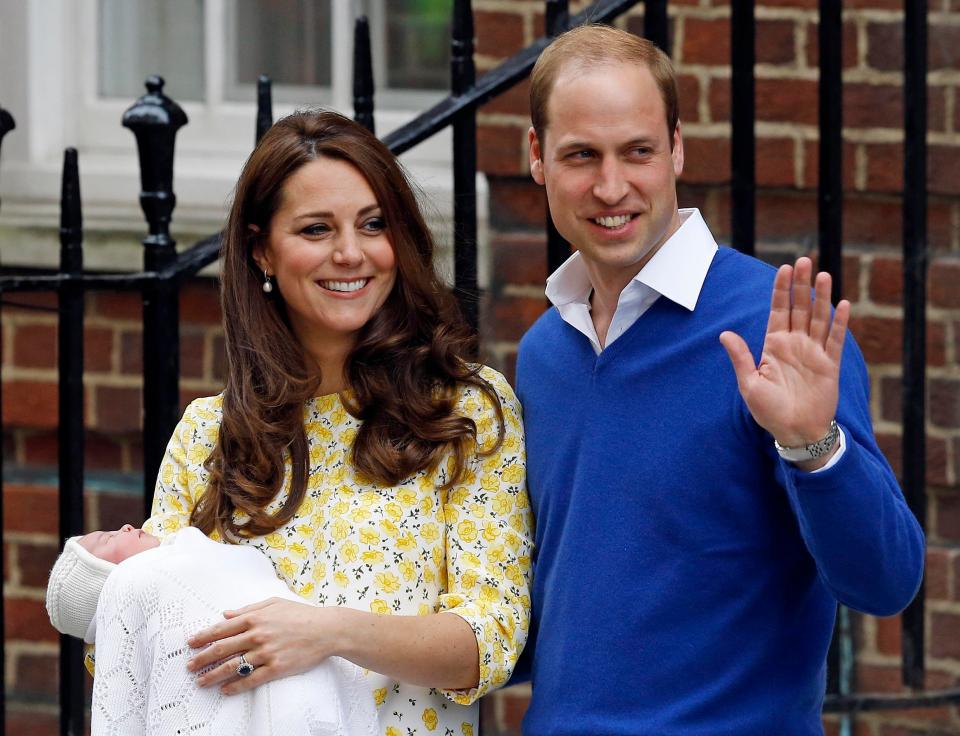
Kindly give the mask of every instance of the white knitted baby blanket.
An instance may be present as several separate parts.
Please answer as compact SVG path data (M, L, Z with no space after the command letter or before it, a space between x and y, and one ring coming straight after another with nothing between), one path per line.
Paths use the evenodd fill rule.
M376 726L375 703L362 669L345 660L332 657L306 673L277 680L240 695L224 696L217 687L199 689L185 666L193 651L185 644L190 635L222 619L222 610L233 609L275 596L302 601L277 578L270 562L253 547L216 544L194 528L179 531L168 543L136 555L121 563L108 577L99 600L96 621L96 658L91 723L92 736L170 736L178 733L193 736L373 736Z

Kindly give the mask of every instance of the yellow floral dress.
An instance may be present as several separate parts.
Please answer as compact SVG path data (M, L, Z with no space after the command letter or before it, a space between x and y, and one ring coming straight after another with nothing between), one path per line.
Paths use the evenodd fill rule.
M514 393L501 374L484 366L480 375L497 390L505 420L505 440L497 452L485 457L473 456L463 482L449 491L439 491L436 480L449 471L444 464L432 473L421 471L396 486L387 488L359 478L350 461L350 448L361 423L346 411L337 395L320 396L306 402L304 412L310 459L307 493L294 518L271 535L241 540L258 548L271 560L279 577L307 601L324 606L346 606L385 615L423 615L443 611L455 612L469 623L476 634L480 663L480 686L469 691L447 691L406 685L374 672L367 673L370 696L378 707L379 732L385 736L428 734L467 736L478 733L478 697L507 681L527 637L530 604L529 590L532 544L532 518L525 487L525 458L520 408ZM189 515L207 486L207 474L203 466L217 439L222 411L222 396L198 399L188 406L171 439L160 469L150 520L143 527L161 538L189 524ZM488 448L496 441L496 414L485 395L473 387L464 387L457 398L457 411L477 423L479 446ZM275 511L286 497L284 489L269 507Z

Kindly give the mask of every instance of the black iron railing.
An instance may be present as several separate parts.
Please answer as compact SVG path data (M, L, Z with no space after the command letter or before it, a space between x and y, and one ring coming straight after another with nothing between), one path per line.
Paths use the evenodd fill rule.
M60 476L60 536L66 537L82 533L84 435L82 401L84 294L99 291L134 291L143 295L144 345L144 500L146 512L164 447L177 422L179 363L178 295L180 283L219 257L220 234L210 235L178 255L168 227L176 201L172 186L174 139L186 118L179 106L163 94L163 79L148 78L147 91L124 115L123 124L135 132L140 159L142 206L149 226L142 272L116 275L83 272L82 229L77 152L69 148L65 153L61 210L61 270L56 275L16 275L0 277L0 297L13 292L55 292L59 294ZM398 155L447 127L453 127L455 292L471 325L477 326L476 108L525 78L551 37L572 26L588 22L609 22L642 0L600 0L571 18L567 0L545 0L547 34L477 79L473 61L473 16L470 0L454 0L450 95L408 124L384 137L384 142ZM905 3L904 324L903 405L903 484L908 504L925 525L925 426L924 405L926 241L926 41L927 9L925 0ZM842 120L840 116L842 57L841 1L820 0L820 103L819 257L821 266L833 274L836 299L841 292ZM731 105L732 240L737 249L754 252L756 199L754 107L755 20L753 0L731 3L732 66ZM831 660L832 677L824 711L850 714L858 711L924 707L960 702L960 690L892 695L851 694L846 679L835 675L850 663L844 647L835 647ZM64 734L83 733L83 676L78 642L64 637L61 642L61 729ZM373 131L374 93L369 33L365 18L356 24L354 75L355 119ZM922 591L903 616L903 683L916 690L922 689L924 668L923 597ZM644 34L669 52L668 3L664 0L644 0ZM260 77L257 95L256 140L273 122L269 79ZM569 246L547 221L547 263L551 272L569 255ZM12 116L0 108L0 139L15 126ZM0 689L0 709L6 694Z

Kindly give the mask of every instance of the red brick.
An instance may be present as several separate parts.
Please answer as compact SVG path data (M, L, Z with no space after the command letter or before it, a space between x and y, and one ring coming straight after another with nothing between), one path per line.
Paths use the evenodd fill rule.
M197 279L188 283L181 289L179 303L181 323L217 325L222 323L219 299L219 292L216 282L210 279Z
M529 117L529 79L524 79L480 108L481 116L486 113L495 113L521 115L527 120ZM482 116L479 122L483 123Z
M861 298L859 285L861 268L860 258L856 255L844 255L842 259L842 274L841 295L853 303L858 302Z
M845 0L843 7L853 9L872 9L903 10L903 4L906 0Z
M644 21L642 16L638 14L633 14L627 18L626 30L638 36L644 36ZM667 42L668 46L667 52L672 55L671 50L676 48L676 23L673 17L668 16ZM696 0L671 0L671 6L684 4L691 5L696 4ZM722 64L729 63L721 61ZM583 6L588 3L582 3ZM687 22L691 20L688 17ZM688 60L684 63L690 63Z
M903 92L901 86L886 84L846 83L843 87L843 122L845 128L901 128L903 121Z
M730 143L727 138L689 138L684 139L684 168L681 177L683 181L689 184L722 183L729 181L731 161Z
M56 312L58 307L58 296L53 292L21 292L23 293L7 294L5 297L5 307L13 307L22 306L42 311Z
M477 10L474 15L474 20L476 32L476 54L504 58L524 48L523 25L521 18L516 14L504 12L493 12Z
M883 666L858 663L856 671L857 690L861 692L890 693L900 692L902 688L902 683L899 665Z
M928 32L928 57L929 69L932 71L940 69L960 69L960 27L955 25L939 24L930 24Z
M929 293L928 297L930 305L950 309L960 309L960 261L954 260L939 259L932 262L929 269Z
M901 209L899 201L848 196L843 201L843 229L845 246L857 245L870 246L886 246L899 249L902 247L902 230Z
M902 420L902 383L900 377L884 377L880 379L881 403L881 414L879 418L883 420L900 423Z
M95 393L97 422L95 427L102 432L126 432L140 430L142 422L142 402L140 389L131 387L105 386L98 386Z
M86 327L84 334L84 370L91 372L112 372L113 364L112 360L114 333L112 329L95 327Z
M818 120L817 112L818 100L817 83L809 80L781 79L757 79L756 84L756 110L757 120L816 125Z
M803 184L805 188L816 189L819 185L819 163L820 151L818 141L806 141L804 145L804 169ZM842 173L842 186L845 191L852 191L855 187L855 167L856 145L845 141L842 145L843 162L841 167Z
M3 502L4 506L3 531L40 533L58 535L58 511L56 489L48 486L30 486L7 483L3 485Z
M24 586L45 589L51 568L58 555L58 546L52 542L48 544L34 544L22 542L17 544L17 557L20 575L20 583Z
M55 324L33 323L17 325L13 335L13 365L24 368L55 368L57 364L57 328Z
M123 524L130 523L138 526L144 519L144 507L142 495L137 495L117 493L100 493L96 505L97 513L95 517L90 519L90 528L112 530L120 528Z
M721 18L708 20L688 17L685 21L682 54L682 64L695 64L725 66L730 64L731 54L731 35L729 19Z
M483 306L483 331L488 340L503 341L517 341L539 316L544 312L548 305L546 298L502 296L496 300L485 299Z
M868 45L866 59L869 66L875 69L886 71L902 71L903 65L903 27L900 21L892 22L869 22L866 27Z
M478 126L477 146L478 150L478 169L488 174L501 175L523 175L528 173L527 154L527 131L529 126L509 125L488 125Z
M950 550L946 548L929 546L927 550L925 572L925 594L927 600L949 600L949 582L951 557Z
M756 181L758 186L783 187L794 187L796 183L794 151L794 140L787 138L780 139L770 138L761 138L756 141L755 155L756 159Z
M114 437L107 436L92 432L87 432L85 440L85 465L88 470L122 470L122 447Z
M930 631L930 638L929 649L931 656L960 659L960 615L950 613L933 611L929 613Z
M756 233L758 241L770 241L774 242L793 241L804 242L816 233L817 209L816 199L811 194L799 192L795 194L780 194L762 193L757 199Z
M902 303L903 275L901 258L876 257L871 264L869 294L871 301L880 304L898 305Z
M678 102L681 122L700 122L699 105L700 84L699 79L691 75L681 74L677 74Z
M13 688L17 698L25 698L36 699L45 697L55 699L58 693L59 687L58 673L59 669L59 657L54 654L34 654L23 652L17 656L16 678ZM22 733L18 731L13 733Z
M143 353L142 332L137 330L133 331L124 331L119 334L120 346L120 364L119 368L121 373L135 375L142 375L143 367Z
M490 218L497 228L506 231L529 231L544 232L546 217L546 200L544 188L536 184L529 176L523 177L489 177L489 193Z
M17 736L56 736L59 732L59 717L54 714L43 712L38 712L33 708L25 710L18 710L19 704L11 702L8 708L6 716L6 732L10 734L17 734Z
M926 445L926 479L929 484L942 486L946 484L946 443L943 439L928 437ZM889 462L897 477L902 479L902 440L900 436L884 434L877 434L878 446ZM960 514L957 520L957 536L960 537Z
M952 568L952 576L954 584L953 591L953 599L956 601L960 601L960 555L956 555L953 559Z
M59 642L59 635L53 628L50 623L43 600L36 600L5 596L5 636L7 640L15 639L37 642Z
M956 176L960 168L960 146L940 145L931 145L928 149L928 183L930 191L953 195L960 194L960 177Z
M56 383L39 381L16 380L3 382L3 422L6 427L15 426L24 426L36 428L53 428L58 426L58 388Z
M795 24L789 20L757 20L756 25L756 62L763 64L794 65L797 59Z
M818 0L762 0L762 5L769 7L805 8L816 8L818 5Z
M710 119L715 122L727 122L730 118L730 112L731 98L730 83L728 79L710 79L707 93L709 102L710 114Z
M900 320L887 317L861 317L853 316L850 321L850 330L856 338L864 357L869 364L889 363L900 365L903 361L903 326ZM946 345L944 325L939 322L929 322L927 326L927 363L931 365L944 365Z
M928 385L929 397L929 421L934 426L949 429L955 429L960 428L960 380L947 378L931 378Z
M865 144L864 149L867 159L866 182L866 190L874 192L884 192L897 193L902 191L903 181L903 148L901 144Z
M491 248L493 264L494 289L506 284L518 284L540 286L545 285L546 275L546 243L543 235L517 234L515 235L501 235L491 240Z
M113 319L142 321L143 305L142 298L137 294L125 292L104 292L95 294L92 313L104 317Z
M876 618L876 645L877 649L881 654L892 655L896 655L900 654L901 646L901 632L902 624L900 616L894 616L890 617Z
M937 525L935 530L938 538L945 543L960 543L960 496L953 493L946 493L935 496Z
M182 332L180 336L180 373L183 378L202 378L204 373L205 333L187 332Z
M859 42L856 25L851 22L845 22L842 28L842 65L845 70L856 66L858 62ZM808 24L806 36L807 37L806 56L807 65L814 68L819 67L819 37L817 24Z

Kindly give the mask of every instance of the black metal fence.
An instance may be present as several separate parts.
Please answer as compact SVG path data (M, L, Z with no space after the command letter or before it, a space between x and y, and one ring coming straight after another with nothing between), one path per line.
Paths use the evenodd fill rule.
M83 532L84 436L82 403L84 294L99 291L134 291L143 298L144 507L147 514L154 481L166 443L178 420L179 339L178 296L180 284L218 257L221 237L215 233L178 254L168 228L176 200L172 187L175 133L188 120L180 107L163 93L163 79L150 76L146 93L124 114L122 123L136 134L141 173L140 201L150 230L144 241L144 271L117 276L83 272L82 227L77 151L65 150L61 208L61 271L53 275L10 275L0 278L0 297L16 292L53 292L59 295L59 481L60 535L65 538ZM610 22L642 0L600 0L571 18L566 0L546 0L547 34L477 79L473 59L473 15L470 0L454 0L450 95L408 124L383 138L395 155L404 152L448 126L453 127L454 205L454 287L469 323L476 329L478 316L476 175L477 167L476 112L478 107L526 77L552 35L585 22ZM909 506L925 525L925 316L927 253L926 222L926 44L927 8L925 0L905 2L903 263L904 267L903 436L903 485ZM819 263L833 275L836 299L841 291L842 120L841 115L842 66L841 1L819 0L820 98ZM754 253L756 199L754 107L755 20L753 0L731 3L732 66L732 245L746 253ZM825 712L850 713L865 710L912 708L960 702L960 690L924 692L924 596L922 591L903 615L903 682L915 692L907 695L851 695L838 673L845 655L835 646ZM60 667L61 733L81 735L85 716L81 642L62 636ZM374 100L369 28L362 17L355 28L354 99L356 119L372 131ZM669 52L667 0L644 0L644 34ZM272 122L270 82L261 76L257 94L256 139L262 135ZM548 219L546 260L552 272L570 251ZM0 139L15 126L11 115L0 108ZM0 708L6 701L0 689Z

